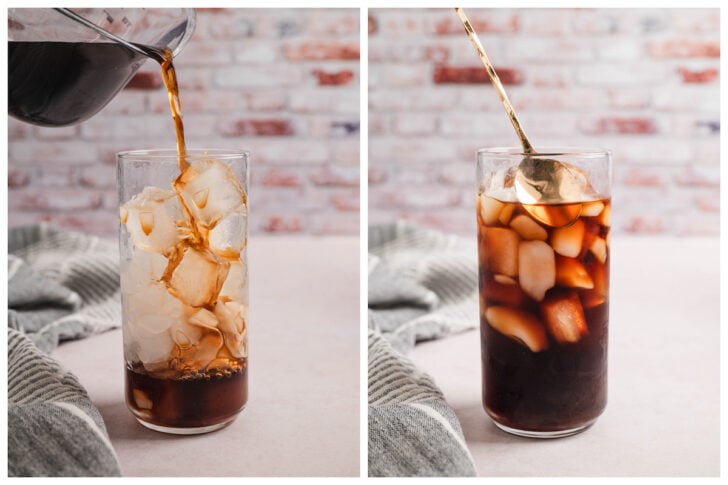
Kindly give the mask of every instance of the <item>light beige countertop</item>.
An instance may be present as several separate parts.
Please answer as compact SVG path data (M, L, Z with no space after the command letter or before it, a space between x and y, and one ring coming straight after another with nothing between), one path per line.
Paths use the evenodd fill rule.
M719 390L720 351L719 329L720 294L719 239L636 238L613 237L612 244L608 403L605 412L591 428L575 436L552 440L536 440L512 436L496 428L482 409L479 330L419 345L409 355L417 365L432 376L459 417L466 440L481 476L717 476L719 472L720 421Z
M124 475L129 476L359 476L359 415L360 409L359 360L359 242L357 237L287 237L252 237L249 246L250 284L250 346L249 397L247 407L231 425L217 432L194 436L167 435L143 428L127 410L125 404L121 329L62 345L52 355L79 378L103 416Z

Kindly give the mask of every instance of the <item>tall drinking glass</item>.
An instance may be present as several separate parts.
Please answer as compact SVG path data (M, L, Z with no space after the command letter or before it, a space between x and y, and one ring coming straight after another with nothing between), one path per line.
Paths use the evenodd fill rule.
M140 423L154 430L180 434L196 434L218 429L233 421L246 404L248 375L248 276L246 252L247 234L248 152L216 150L188 150L186 157L189 166L180 174L177 151L173 150L126 151L117 155L120 214L121 293L127 406Z
M609 152L597 149L559 148L545 150L536 157L561 161L573 173L586 178L585 190L539 201L519 189L519 165L528 155L518 148L494 148L479 150L477 166L478 189L477 208L483 405L487 413L501 429L514 434L532 437L561 437L580 432L593 424L605 408L607 397L607 360L610 246L609 242L611 161ZM544 173L544 183L559 183ZM528 188L537 192L546 189L535 184ZM560 194L551 186L549 194ZM547 170L555 165L541 164Z

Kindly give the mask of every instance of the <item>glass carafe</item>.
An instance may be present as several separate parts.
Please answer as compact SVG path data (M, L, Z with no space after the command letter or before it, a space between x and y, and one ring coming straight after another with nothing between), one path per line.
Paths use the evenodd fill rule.
M10 8L8 12L8 113L23 121L43 126L64 126L79 123L91 117L103 108L125 86L148 57L137 46L171 51L173 56L179 53L191 36L195 25L195 9L89 8L72 10L95 27L93 28L64 14L61 9L25 8Z

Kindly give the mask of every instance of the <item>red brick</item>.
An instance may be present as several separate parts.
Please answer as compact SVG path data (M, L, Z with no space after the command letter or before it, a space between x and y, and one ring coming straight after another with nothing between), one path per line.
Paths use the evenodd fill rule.
M582 129L585 133L598 135L605 134L653 134L657 132L657 127L653 119L636 117L606 117L597 119L582 125Z
M59 190L53 191L33 189L26 189L15 193L9 198L12 207L17 210L40 211L57 211L89 209L96 209L102 207L102 195L96 192L77 190Z
M663 71L645 63L630 64L628 69L618 64L598 63L589 63L587 64L579 65L575 67L577 84L585 85L610 87L619 87L623 89L632 89L636 87L647 86L654 88L655 84L663 82L665 73ZM570 67L562 66L559 68L567 73L574 68ZM574 81L567 78L565 82L571 85Z
M689 166L683 171L675 175L674 180L676 183L682 186L705 187L714 187L716 188L720 186L720 167L717 165L692 165L694 166Z
M104 164L99 164L87 167L82 170L79 179L80 184L85 187L94 188L111 188L116 187L117 183L116 178L116 169L112 166Z
M312 34L327 36L340 36L350 34L359 34L359 11L351 9L336 11L328 11L325 16L315 13L307 19L307 31Z
M377 20L371 15L369 15L368 18L368 34L372 34L376 32L377 32L378 28Z
M255 21L246 15L243 19L238 15L227 15L223 16L215 16L214 21L209 21L206 30L203 23L196 28L192 41L201 40L205 40L206 34L209 34L209 38L220 40L232 40L247 39L253 36L255 29L254 27ZM203 17L197 20L203 20L206 18Z
M289 120L277 119L240 119L229 122L224 122L220 128L221 133L225 136L237 137L244 136L290 136L294 134L294 128Z
M339 192L332 195L331 200L333 206L340 211L349 211L358 213L360 206L359 190L355 191Z
M27 163L36 164L49 161L54 165L78 165L88 163L95 163L97 160L97 153L98 143L82 142L77 140L71 141L64 141L46 142L40 143L36 140L28 139L9 144L8 149L8 159L13 163Z
M490 82L488 75L484 68L480 66L476 67L463 67L439 66L434 68L433 77L434 84L478 84ZM524 76L520 70L513 68L495 68L503 85L518 85L524 83Z
M720 233L719 229L721 225L721 216L719 212L702 212L691 211L675 216L676 221L674 224L676 236L700 236L717 237Z
M718 77L719 71L715 68L710 68L694 70L683 68L679 68L678 71L684 83L709 83L716 80Z
M701 194L696 197L696 203L699 210L703 212L720 212L720 196L719 191L709 193Z
M551 8L529 8L521 10L520 30L527 35L534 36L565 36L570 34L571 28L568 21L572 13L565 9Z
M394 115L392 122L392 130L396 135L405 136L430 135L435 133L436 129L436 117L423 113L410 114L406 113Z
M681 39L652 43L649 47L649 52L653 57L668 58L686 58L699 57L720 58L720 41L701 41L695 40Z
M611 89L607 91L607 98L609 107L619 109L644 109L650 107L652 100L652 92L650 89L634 87L628 90L626 89Z
M358 236L360 232L360 225L359 218L357 213L331 213L326 212L317 214L311 216L311 221L309 230L311 234L318 235L349 235Z
M313 114L332 113L351 114L358 113L360 105L358 89L355 91L349 89L335 90L306 90L300 89L290 91L289 104L289 109L294 112L299 113Z
M574 31L580 34L590 35L599 34L608 34L613 33L617 30L618 21L613 11L602 9L590 9L586 8L577 10L571 13L571 25Z
M26 186L30 183L31 178L30 171L26 169L9 167L8 170L8 188L18 188Z
M146 90L153 89L157 89L163 86L163 82L161 78L161 74L159 72L147 71L138 71L127 84L125 89L142 89Z
M333 165L328 165L319 169L311 175L311 180L313 184L318 186L341 187L358 187L360 184L360 168L356 165L341 166Z
M286 187L300 187L302 184L302 180L298 171L280 168L271 168L264 173L261 179L261 183L263 186Z
M284 47L284 54L287 59L293 61L322 60L358 60L360 56L360 51L358 43L349 42L313 41L308 41L297 44L289 44Z
M359 166L359 159L360 151L358 138L351 137L339 140L331 148L330 159L332 163L343 165L354 165Z
M46 165L40 167L35 173L33 181L33 186L47 188L55 190L59 188L65 188L77 186L79 175L80 167L52 166ZM116 178L114 173L111 180L115 182Z
M623 177L623 183L628 186L659 187L665 187L665 179L660 170L654 171L644 168L633 168Z
M259 91L256 90L254 93L245 93L243 96L247 109L253 111L280 111L286 108L288 101L287 95L278 90L273 92Z
M317 69L312 72L316 76L319 86L343 85L350 84L354 77L354 74L352 70L348 69L330 72L319 69Z
M663 218L656 215L650 215L649 217L639 216L631 216L624 227L625 231L630 233L651 234L658 234L666 232L666 224L663 219Z
M716 8L708 9L689 8L677 10L678 14L673 14L671 28L678 32L699 33L715 32L716 33L720 31L720 10ZM664 9L669 11L670 9Z
M266 217L262 225L262 230L267 233L300 233L304 231L304 225L301 216L297 215L271 215Z

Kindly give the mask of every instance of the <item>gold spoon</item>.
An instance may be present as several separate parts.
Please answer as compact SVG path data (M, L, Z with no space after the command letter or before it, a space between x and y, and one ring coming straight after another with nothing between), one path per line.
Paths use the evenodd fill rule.
M492 84L499 96L520 141L523 149L524 158L518 166L514 180L517 198L522 204L549 204L580 201L587 186L587 179L585 174L580 170L572 165L552 159L539 157L526 135L508 98L501 82L470 22L461 8L454 8L463 24L467 35L486 69ZM567 225L580 216L580 206L573 219L566 221ZM529 210L534 217L541 219L542 210L534 213ZM552 225L553 221L541 220L547 224Z

